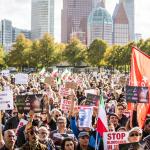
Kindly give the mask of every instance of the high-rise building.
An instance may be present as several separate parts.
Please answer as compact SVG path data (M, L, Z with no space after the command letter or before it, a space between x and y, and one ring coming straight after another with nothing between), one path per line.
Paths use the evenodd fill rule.
M54 1L56 0L32 0L32 4L31 17L31 33L32 39L36 39L41 38L44 34L45 33L49 33L54 36L54 3L55 5Z
M62 25L61 26L61 41L66 43L67 42L69 41L72 34L73 33L79 33L79 32L86 35L86 44L87 42L87 20L89 15L92 10L92 9L96 7L97 3L100 0L63 0L62 18L61 20ZM80 33L79 35L81 35Z
M142 34L138 33L135 33L135 41L137 42L142 39Z
M17 37L20 33L24 34L26 38L31 39L31 31L27 30L20 29L15 27L13 27L12 34L12 42L15 42Z
M107 43L111 45L112 43L112 34L113 24L111 16L105 8L100 7L95 9L90 13L90 14L88 18L88 22L87 26L88 30L87 31L88 35L87 33L88 41L88 45L90 45L93 41L94 40L98 38L99 39L105 40Z
M129 38L130 40L134 40L135 30L135 16L134 18L135 14L134 0L120 0L120 2L123 2L124 7L128 18L129 24Z
M4 19L5 20L1 20L0 27L0 45L1 43L6 50L7 50L11 47L12 41L12 22L8 20Z
M122 2L121 1L118 5L117 3L113 14L113 44L119 44L123 45L128 43L130 38L129 37L129 23L128 19L124 6Z

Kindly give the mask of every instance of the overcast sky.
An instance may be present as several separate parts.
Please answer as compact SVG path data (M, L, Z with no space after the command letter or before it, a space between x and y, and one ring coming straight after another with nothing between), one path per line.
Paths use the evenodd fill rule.
M20 28L27 29L31 29L31 0L0 0L0 20L5 18L10 20L13 22L13 26ZM150 0L135 0L135 32L137 33L141 33L144 39L150 37L150 18L149 20L150 12ZM106 6L109 12L112 14L113 11L116 3L119 1L117 0L106 0ZM61 2L57 4L60 5L61 5L62 0L58 0ZM58 36L60 36L60 33L58 33ZM58 39L60 38L58 37L57 37Z

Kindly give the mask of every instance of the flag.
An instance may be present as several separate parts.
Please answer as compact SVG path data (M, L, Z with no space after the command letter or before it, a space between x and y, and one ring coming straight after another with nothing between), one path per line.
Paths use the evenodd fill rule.
M40 70L39 75L44 76L44 75L46 71L45 67L43 67L41 71Z
M138 49L139 48L133 47L132 50L131 63L130 80L130 85L133 86L148 87L150 92L150 72L149 68L150 64L150 56L147 55ZM138 104L137 109L137 117L139 126L142 128L145 122L146 116L150 111L150 100L148 104L140 103ZM128 109L132 109L132 106L131 108Z
M61 78L63 80L69 79L68 78L71 74L71 73L68 69L64 69L66 70L62 73Z
M51 77L55 78L56 77L58 76L58 68L54 68L52 74L51 72Z
M97 127L97 132L99 132L99 133L103 138L103 133L108 131L107 117L106 114L104 100L102 94L100 97L100 101L98 114Z

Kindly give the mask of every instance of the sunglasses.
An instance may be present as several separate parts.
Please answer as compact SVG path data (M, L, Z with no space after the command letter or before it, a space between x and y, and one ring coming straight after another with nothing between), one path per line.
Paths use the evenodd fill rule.
M135 133L128 135L131 137L137 136L141 136L143 134L139 133Z

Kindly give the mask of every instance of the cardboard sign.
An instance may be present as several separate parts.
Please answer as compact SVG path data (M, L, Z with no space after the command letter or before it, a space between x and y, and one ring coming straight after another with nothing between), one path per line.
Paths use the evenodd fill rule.
M92 124L92 120L93 108L91 107L80 107L79 116L79 127L84 128L86 127L87 129L87 127L90 128L91 128Z
M104 146L104 150L119 150L119 144L122 144L127 143L127 139L128 133L126 132L104 132L103 136Z
M91 89L83 91L85 92L85 95L86 97L88 93L92 94L97 95L97 91L94 89Z
M0 92L0 110L12 110L14 108L13 103L13 92L11 91L4 91Z
M126 86L126 99L128 102L135 103L149 103L149 92L148 87L144 87L130 86Z
M15 101L18 111L18 112L22 114L23 113L27 113L31 110L33 110L35 112L41 112L44 108L44 104L42 94L37 94L35 95L18 95L16 98L16 103Z
M69 110L70 111L72 101L71 100L63 99L61 101L61 105L60 106L61 110L63 110L66 114Z
M137 143L131 143L123 144L119 144L119 150L144 150L144 148L140 143L136 142Z
M19 73L15 75L15 84L28 84L28 74L20 73Z
M2 70L1 72L2 76L9 77L10 73L10 71L8 70Z
M92 106L98 106L98 105L100 98L99 96L93 94L87 93L87 97L86 100L85 105Z
M77 84L74 82L66 82L65 84L65 88L70 89L76 89L77 88Z
M44 83L46 83L50 85L55 85L55 82L53 78L51 77L46 77Z

